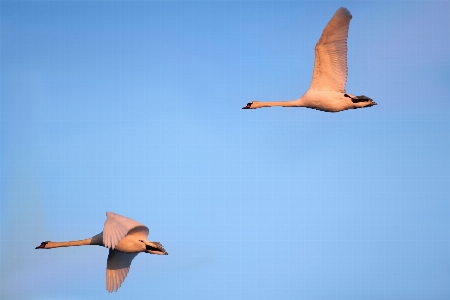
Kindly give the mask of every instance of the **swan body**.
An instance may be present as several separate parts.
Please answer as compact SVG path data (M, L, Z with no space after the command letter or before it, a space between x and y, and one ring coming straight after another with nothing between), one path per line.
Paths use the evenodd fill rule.
M347 41L349 24L352 17L348 9L341 7L336 12L323 31L322 35L316 45L315 50L315 57L314 68L311 86L302 97L292 101L278 101L266 102L254 101L247 104L243 109L254 109L264 107L276 106L291 107L304 107L311 108L328 112L337 112L349 109L353 109L372 106L377 104L371 98L364 96L354 96L345 92L345 88L347 77Z
M110 292L117 291L127 276L132 260L141 252L162 255L168 255L163 246L158 242L152 242L147 239L150 230L144 225L138 222L123 216L110 212L106 212L107 219L104 225L104 230L100 233L92 237L83 240L63 242L53 242L49 241L43 242L35 249L47 249L63 247L90 245L97 245L109 248L109 253L107 261L106 278L106 289Z

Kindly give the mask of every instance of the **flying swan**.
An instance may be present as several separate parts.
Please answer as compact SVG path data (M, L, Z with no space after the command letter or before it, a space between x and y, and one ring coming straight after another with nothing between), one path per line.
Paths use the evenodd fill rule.
M111 212L106 213L107 218L102 232L90 238L82 240L65 242L56 242L46 241L41 243L36 249L46 249L64 247L90 245L97 245L109 248L109 253L107 261L106 276L106 289L110 292L117 291L127 276L132 261L140 252L144 252L152 254L165 255L169 255L159 242L152 242L147 240L149 229L144 225L131 219Z
M311 85L304 95L297 100L289 101L262 102L254 101L247 104L243 109L254 109L264 107L276 106L291 107L304 107L311 108L328 112L337 112L349 109L353 109L372 106L377 104L371 98L364 96L356 96L346 93L345 88L347 77L347 41L349 24L352 16L348 9L341 7L336 12L323 31L322 35L316 45L315 50L315 58L313 74Z

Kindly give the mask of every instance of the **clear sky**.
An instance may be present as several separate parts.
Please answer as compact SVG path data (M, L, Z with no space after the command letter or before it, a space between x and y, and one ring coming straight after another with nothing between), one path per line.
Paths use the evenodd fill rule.
M450 2L265 1L195 2L41 2L0 2L1 48L1 224L0 299L245 299L450 299ZM341 5L353 13L349 34L347 93L371 96L379 106L332 114L304 108L275 108L240 110L250 100L293 100L304 94L311 81L315 44L327 22ZM101 247L77 247L37 251L33 248L45 240L60 241L83 239L101 232L108 210L140 221L150 228L149 239L162 242L170 256L139 254L134 260L127 278L118 293L108 294L105 289L105 269L108 250Z

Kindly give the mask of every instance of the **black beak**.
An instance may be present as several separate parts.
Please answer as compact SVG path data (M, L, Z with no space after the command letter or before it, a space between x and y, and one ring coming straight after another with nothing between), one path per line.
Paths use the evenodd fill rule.
M36 249L45 248L45 247L49 241L45 241L47 242L42 242L40 245L35 248Z
M247 103L247 105L241 109L250 109L252 104L253 103Z

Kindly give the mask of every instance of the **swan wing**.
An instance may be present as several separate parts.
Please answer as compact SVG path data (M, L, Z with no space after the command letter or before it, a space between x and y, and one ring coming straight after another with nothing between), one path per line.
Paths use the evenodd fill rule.
M149 229L144 225L136 221L131 219L111 212L106 212L107 219L104 225L103 236L103 242L105 247L112 249L114 249L121 240L128 234L134 234L141 237L146 238L149 233Z
M346 8L341 7L336 12L323 31L322 35L316 45L315 50L315 58L313 75L310 89L315 90L345 92L345 88L347 77L347 41L349 25L352 16Z
M106 278L106 288L108 292L116 292L119 288L125 279L129 271L132 260L140 253L125 253L110 249L107 261Z

